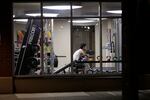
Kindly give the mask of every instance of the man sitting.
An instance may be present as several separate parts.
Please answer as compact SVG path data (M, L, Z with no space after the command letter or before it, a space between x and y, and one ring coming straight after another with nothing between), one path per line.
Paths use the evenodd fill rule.
M83 42L80 46L80 48L74 52L73 57L73 61L87 61L88 60L88 56L86 54L86 44L84 43ZM74 68L75 66L75 72L78 73L79 71L83 71L81 72L85 73L85 68L87 65L88 64L80 63L75 63Z

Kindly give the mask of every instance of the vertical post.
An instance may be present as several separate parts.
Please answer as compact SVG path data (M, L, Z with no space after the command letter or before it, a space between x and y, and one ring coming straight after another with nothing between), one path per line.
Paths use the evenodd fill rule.
M102 3L101 2L99 3L100 7L100 70L101 74L103 71L103 67L101 66L103 66L102 59L102 16L101 18L102 14Z
M136 49L140 48L138 44L138 48L136 46L137 39L136 26L136 12L137 2L138 1L134 0L131 2L131 0L123 0L123 14L122 12L123 20L123 30L122 34L123 40L122 38L123 50L122 58L123 64L123 69L122 76L123 74L122 96L122 100L138 100L138 68L136 60L138 58L134 57L139 54L136 54L135 56L135 49ZM134 37L134 42L133 40Z
M44 72L44 49L43 45L44 41L43 39L44 39L43 26L43 1L41 1L41 6L40 4L41 10L41 71L42 69L41 74L45 73Z
M72 29L73 28L72 21L72 15L73 17L72 8L72 1L69 3L71 4L70 9L71 7L70 11L71 15L70 24L70 32L71 44L70 43L71 51L71 63L73 63L73 55L72 57L73 53L73 37L72 32L73 34ZM73 75L73 65L71 65L71 72Z

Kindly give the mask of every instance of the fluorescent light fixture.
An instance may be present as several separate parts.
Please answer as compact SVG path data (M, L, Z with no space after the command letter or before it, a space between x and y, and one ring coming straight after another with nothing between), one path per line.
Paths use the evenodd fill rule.
M49 13L44 13L43 16L46 17L57 17L58 15L59 14Z
M24 15L35 17L37 16L41 16L41 14L40 13L29 13L27 14Z
M71 6L67 5L59 5L55 6L43 6L44 9L48 9L57 10L70 10ZM72 6L72 9L77 9L82 8L82 6Z
M59 15L55 13L43 13L43 16L46 17L57 17ZM25 15L35 17L37 16L41 16L41 14L39 13L29 13Z
M122 10L112 10L108 11L105 12L109 13L118 14L122 14Z
M14 21L19 22L27 22L29 20L27 19L14 19Z
M86 18L84 19L90 20L99 21L99 18Z
M102 20L106 20L108 18L102 18Z
M71 22L76 23L87 23L96 22L93 20L74 20ZM68 22L70 22L69 20Z

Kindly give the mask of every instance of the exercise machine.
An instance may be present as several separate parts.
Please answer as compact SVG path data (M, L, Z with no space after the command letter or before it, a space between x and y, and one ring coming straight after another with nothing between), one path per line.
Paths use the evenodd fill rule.
M40 48L38 44L37 45L41 31L41 24L40 20L36 19L29 19L27 25L26 29L27 31L25 33L23 41L21 47L18 57L15 70L15 75L25 75L29 74L31 70L36 68L39 63L39 61L35 58L35 54L40 50Z

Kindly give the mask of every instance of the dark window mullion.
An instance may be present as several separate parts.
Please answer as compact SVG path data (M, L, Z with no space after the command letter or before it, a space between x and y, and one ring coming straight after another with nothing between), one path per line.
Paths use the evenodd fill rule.
M70 34L71 40L70 46L71 52L71 62L73 62L73 55L72 57L73 53L73 34L72 36L73 30L72 31L73 26L72 24L74 24L72 22L73 18L72 20L73 16L72 7L73 2L71 0L70 5L71 9L70 10L70 15L71 13L70 20L70 32L71 36ZM71 65L71 72L73 72L73 67Z
M41 68L42 72L41 72L43 75L44 71L44 46L43 48L44 39L43 41L44 37L43 26L43 1L41 1L41 6L40 4L41 8L41 40L40 38L41 44Z
M102 13L102 2L99 3L100 7L100 27L99 25L100 29L100 70L102 74L103 69L102 64L103 66L102 61L102 17L101 19Z

